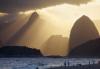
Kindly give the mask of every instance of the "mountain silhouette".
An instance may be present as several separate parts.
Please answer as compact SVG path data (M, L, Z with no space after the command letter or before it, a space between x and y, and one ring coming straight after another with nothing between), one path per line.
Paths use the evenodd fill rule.
M100 57L100 38L98 38L94 40L91 40L83 44L78 46L72 50L71 51L69 54L69 56L74 57Z
M99 33L96 28L92 20L88 17L84 15L78 19L73 26L71 30L69 42L70 49L74 49L75 47L79 46L84 43L88 41L93 40L97 38L99 38Z
M57 57L66 56L66 54L68 50L68 44L67 46L68 42L68 38L66 37L61 36L63 35L55 35L51 36L43 45L42 48L42 52L45 56L52 57Z
M40 51L41 50L29 48L24 46L4 46L0 48L0 57L42 57L43 56Z

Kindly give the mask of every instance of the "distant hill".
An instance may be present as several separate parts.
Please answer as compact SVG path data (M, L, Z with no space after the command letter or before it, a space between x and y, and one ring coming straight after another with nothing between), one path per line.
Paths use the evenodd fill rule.
M83 44L78 46L72 50L71 51L69 54L69 56L74 57L100 57L100 38L93 40L91 40Z
M68 51L68 38L66 37L61 36L63 35L54 35L49 38L48 39L43 45L42 48L42 52L45 56L52 57L57 57L66 56L66 55Z
M43 56L40 51L41 50L29 48L24 46L4 46L0 48L0 57L42 57Z

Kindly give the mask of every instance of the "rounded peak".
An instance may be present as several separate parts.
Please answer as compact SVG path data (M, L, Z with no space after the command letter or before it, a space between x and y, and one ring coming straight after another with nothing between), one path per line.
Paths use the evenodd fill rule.
M83 15L78 19L76 20L75 24L76 24L79 23L77 24L82 23L93 23L93 22L88 16L84 15Z
M90 18L88 17L89 16L83 15L79 18L81 19L86 18Z
M90 21L90 18L88 16L84 15L83 15L78 19L89 19Z
M90 40L91 40L95 39L99 37L99 33L94 23L88 16L84 15L78 19L74 24L71 30L70 36L70 40L69 43L70 41L69 46L70 44L71 48L75 48L75 47L80 45Z

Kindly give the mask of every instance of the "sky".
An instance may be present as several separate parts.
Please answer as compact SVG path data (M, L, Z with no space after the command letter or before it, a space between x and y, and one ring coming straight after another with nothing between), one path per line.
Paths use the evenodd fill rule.
M77 5L67 4L66 3L58 5L52 6L46 8L38 9L36 10L40 16L40 17L39 21L38 19L39 23L42 23L42 26L39 32L38 31L38 35L34 36L36 37L35 41L32 38L32 42L33 40L34 42L30 45L34 47L35 45L35 48L39 48L42 49L43 54L48 55L56 55L54 54L58 55L61 54L59 55L64 55L68 54L68 47L70 46L66 45L67 43L67 41L70 37L68 36L70 36L70 32L74 23L75 23L77 19L79 19L82 15L86 15L87 16L93 21L94 21L94 24L95 24L99 32L100 32L100 25L99 23L100 21L96 22L98 23L95 22L96 20L100 20L100 0L96 0L91 2L90 2L86 4ZM45 47L44 43L49 43L48 41L52 36L56 36L59 35L63 35L60 37L59 38L67 38L66 40L66 44L64 45L62 45L59 41L59 45L57 45L58 43L55 43L52 45L51 46L47 44L47 48L45 51ZM41 18L42 21L40 21ZM49 42L52 43L52 41ZM58 36L57 38L58 40ZM56 51L55 49L56 47ZM31 10L30 11L31 13ZM32 31L32 28L31 29ZM34 32L33 33L34 35Z
M53 6L50 7L37 10L38 12L41 16L43 15L45 16L43 16L45 20L46 20L48 24L51 24L51 26L47 27L53 31L52 32L49 36L54 35L62 35L64 37L70 38L70 32L73 26L77 19L79 19L82 15L86 15L87 16L93 21L99 32L100 34L100 22L99 24L100 20L100 0L95 0L86 4L77 5L67 4L66 3L64 4ZM63 51L62 51L63 55L66 53L63 53L66 49L66 46L67 46L67 51L68 49L68 45L67 45L65 46L63 46ZM44 54L48 54L51 51L47 50L48 51L44 52ZM52 30L52 27L53 25L54 27L53 29L56 29L54 30ZM53 46L51 50L55 49L54 48ZM58 54L54 52L56 51L52 52L55 54ZM58 53L62 55L62 54L58 52ZM56 49L59 50L59 49L60 48ZM67 52L68 54L68 51Z
M49 43L47 42L52 36L56 36L56 34L58 39L60 37L57 35L61 35L60 38L67 38L66 41L67 41L70 35L70 30L71 32L72 27L76 20L80 18L82 15L86 15L87 16L93 21L97 28L100 34L100 22L99 24L100 20L100 0L94 0L90 2L85 4L75 5L66 3L53 6L49 6L45 8L37 9L36 10L36 11L39 15L40 16L35 23L35 24L30 27L26 33L25 31L25 33L21 38L17 38L20 40L16 41L16 45L18 42L19 46L21 43L21 45L30 46L28 47L43 49L44 43ZM48 53L52 55L53 54L60 55L58 54L62 55L66 55L66 49L68 49L68 45L67 45L62 46L61 44L58 48L57 46L57 50L52 52L52 53L49 50L45 52L43 51L41 51L45 54L49 54ZM29 10L24 12L20 11L19 14L23 14L28 15L33 12L35 11L33 10ZM54 48L56 47L51 47L52 50L56 50ZM28 42L27 43L27 38L30 41ZM1 13L0 13L0 15L5 15ZM61 51L60 53L58 50L61 50ZM61 46L64 48L61 49ZM35 32L36 34L36 35L34 34Z
M73 25L77 19L83 15L85 15L89 17L89 18L95 22L95 21L100 20L100 0L93 0L93 1L86 4L82 4L78 6L79 5L65 4L64 4L53 6L46 8L40 9L40 13L41 11L43 15L43 11L47 16L48 13L48 15L52 20L52 18L56 20L54 21L59 21L54 23L53 24L61 28L62 32L59 33L62 33L65 37L67 33L67 37L69 37L70 31ZM95 23L95 24L97 27L100 32L100 30L99 26L100 26L98 23Z

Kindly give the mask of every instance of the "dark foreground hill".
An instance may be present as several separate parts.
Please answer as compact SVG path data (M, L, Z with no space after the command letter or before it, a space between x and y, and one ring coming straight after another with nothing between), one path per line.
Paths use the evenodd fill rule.
M42 57L42 55L40 51L41 50L29 48L24 46L3 46L5 47L1 47L0 50L0 57Z
M76 47L77 48L72 49L70 53L69 54L70 57L100 57L100 38L93 40L91 40L81 45Z

